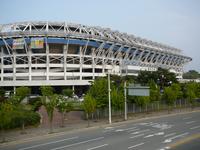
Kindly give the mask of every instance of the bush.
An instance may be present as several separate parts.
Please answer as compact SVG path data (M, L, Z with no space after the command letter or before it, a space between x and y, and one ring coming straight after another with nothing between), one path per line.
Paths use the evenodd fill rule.
M29 103L32 107L33 112L34 111L38 111L41 106L42 106L42 102L40 97L35 97L37 98L33 98L29 99Z
M26 110L12 110L14 111L10 112L11 122L10 120L9 124L4 125L4 129L11 129L18 128L22 127L23 121L25 125L26 126L35 125L39 124L40 120L40 115L37 113L32 111Z

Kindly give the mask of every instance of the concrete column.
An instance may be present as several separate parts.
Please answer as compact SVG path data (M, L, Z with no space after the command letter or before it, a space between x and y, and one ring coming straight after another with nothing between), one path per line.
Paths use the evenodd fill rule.
M95 78L94 73L95 75L95 60L94 62L95 52L94 54L95 49L93 47L92 52L92 71L93 75L92 77L93 81Z
M31 65L32 63L32 59L31 61L32 57L32 53L30 45L28 48L28 59L29 73L29 81L33 80L32 79L32 78L31 74L33 73L31 73L32 71Z
M3 53L3 47L1 47L1 57L0 55L1 59L1 81L3 81L3 74L4 70L3 65L3 58L4 60Z
M49 45L46 40L46 80L49 80L49 62L50 64L49 57Z
M63 49L64 61L63 68L64 66L64 80L67 80L66 76L67 68L66 69L67 65L66 59L67 57L67 45L64 45Z
M13 50L13 81L16 81L16 52L17 51Z
M80 80L82 80L82 72L83 60L82 61L83 57L82 54L83 56L82 47L82 46L79 47L80 57Z

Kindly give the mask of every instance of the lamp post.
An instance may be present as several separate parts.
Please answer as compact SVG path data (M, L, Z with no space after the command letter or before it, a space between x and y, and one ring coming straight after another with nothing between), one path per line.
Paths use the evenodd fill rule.
M108 91L109 105L109 124L113 123L112 122L111 117L111 98L110 91L111 93L110 84L110 73L108 73Z
M125 109L124 107L125 110L124 115L124 119L127 120L127 98L126 85L126 80L124 83L124 105Z

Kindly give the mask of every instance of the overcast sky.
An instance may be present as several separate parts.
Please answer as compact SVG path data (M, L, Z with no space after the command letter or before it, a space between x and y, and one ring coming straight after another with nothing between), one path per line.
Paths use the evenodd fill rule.
M183 50L183 54L192 57L193 61L186 66L184 70L189 70L194 69L200 71L200 0L95 0L25 0L1 0L0 15L0 24L10 23L24 21L63 21L88 25L95 26L109 27L114 30L117 30L159 42L170 45Z

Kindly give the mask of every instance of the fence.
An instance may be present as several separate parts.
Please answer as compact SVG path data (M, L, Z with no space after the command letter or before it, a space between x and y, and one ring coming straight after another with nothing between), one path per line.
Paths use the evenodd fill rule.
M167 110L169 109L169 106L163 101L157 101L150 103L146 105L143 107L139 106L134 103L128 103L127 106L127 113L130 114L144 113L149 112L153 112L158 111ZM200 102L198 102L196 101L194 105L190 105L192 104L187 101L188 100L182 99L184 100L179 100L175 101L173 105L171 107L170 105L170 109L176 109L189 108L198 107L200 106ZM99 110L98 110L94 113L93 118L99 118L97 119L104 118L108 117L108 108L103 109ZM112 116L120 116L124 115L124 109L122 110L117 110L112 108Z

